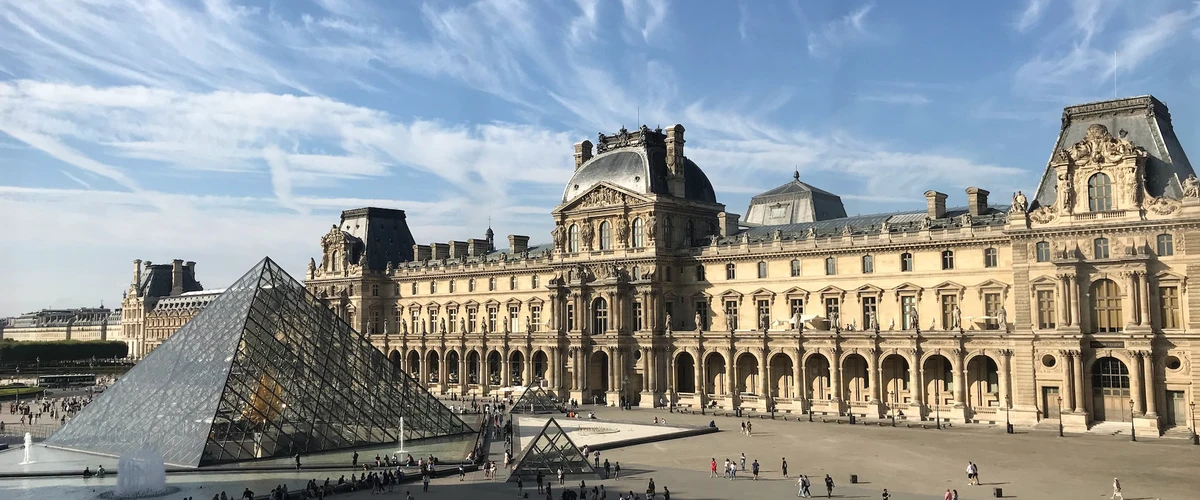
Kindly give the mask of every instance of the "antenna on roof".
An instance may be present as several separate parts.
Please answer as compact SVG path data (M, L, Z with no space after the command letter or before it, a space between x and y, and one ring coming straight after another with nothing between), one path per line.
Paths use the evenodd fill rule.
M641 124L640 119L640 105L638 105L637 108L637 121L634 125L640 128Z
M1118 51L1114 50L1113 61L1113 67L1114 91L1114 98L1118 98L1117 75L1118 68L1117 59L1117 52Z

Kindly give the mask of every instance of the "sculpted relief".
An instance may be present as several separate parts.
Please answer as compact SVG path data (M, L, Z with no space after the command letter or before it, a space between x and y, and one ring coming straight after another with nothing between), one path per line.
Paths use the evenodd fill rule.
M1143 162L1148 155L1144 149L1123 138L1125 131L1120 131L1121 137L1114 137L1104 125L1094 124L1088 127L1082 140L1055 153L1052 160L1056 173L1057 200L1054 206L1040 207L1029 214L1031 221L1041 223L1049 222L1059 214L1071 215L1077 212L1095 210L1093 192L1105 193L1097 211L1138 209L1142 208L1144 196L1144 181ZM1012 211L1016 213L1022 211L1021 195L1014 196Z
M625 195L613 189L604 186L600 186L583 197L577 206L580 208L589 208L604 207L616 205L621 205L626 202Z

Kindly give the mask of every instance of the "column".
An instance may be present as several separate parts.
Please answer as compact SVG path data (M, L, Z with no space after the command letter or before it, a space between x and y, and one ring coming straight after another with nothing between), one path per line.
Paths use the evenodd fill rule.
M527 386L533 382L533 362L531 349L527 347L521 347L523 364L522 375L522 385Z
M1067 277L1069 284L1068 288L1071 304L1070 309L1071 325L1077 327L1081 325L1080 307L1079 300L1079 289L1078 278L1076 274L1071 274Z
M590 355L591 353L580 348L580 357L582 361L580 368L580 383L579 390L591 389L587 386L590 384L589 376L590 362Z
M652 397L659 392L658 379L658 370L659 366L658 361L658 354L655 349L652 347L648 349L649 361L649 387Z
M842 401L842 396L841 369L840 365L841 363L839 353L841 349L834 349L830 352L831 386L831 398L835 401Z
M1058 307L1059 311L1057 317L1058 325L1065 327L1071 325L1069 310L1070 305L1069 292L1069 285L1065 275L1058 275Z
M510 349L504 348L502 353L501 364L501 387L511 387Z
M650 367L649 350L645 348L640 348L641 356L643 377L642 392L651 392L650 381Z
M663 388L663 393L666 394L669 401L673 401L669 394L671 389L677 389L678 387L677 375L675 365L674 353L669 351L662 352L666 362L666 372L667 388Z
M952 364L952 369L958 367L957 373L953 374L954 380L954 390L955 406L966 406L966 396L967 374L966 365L963 358L964 351L960 349L953 349L954 358Z
M867 352L870 392L870 403L877 404L881 401L880 372L878 358L879 352L878 348L873 348Z
M428 389L428 354L423 348L418 357L418 361L420 364L419 377L420 375L420 384Z
M582 383L581 374L582 370L580 348L571 348L570 353L572 366L571 379L571 385L570 389L578 391L582 389Z
M1144 413L1144 399L1143 395L1144 391L1144 387L1142 377L1143 371L1141 365L1143 360L1141 351L1129 351L1132 366L1129 367L1131 390L1131 398L1134 402L1132 410L1132 416L1142 416Z
M1083 364L1083 356L1081 351L1074 351L1075 355L1075 362L1073 366L1075 383L1074 388L1075 401L1076 411L1083 413L1087 413L1085 400L1086 388L1084 381L1082 366Z
M469 376L467 356L468 352L465 345L458 348L459 356L459 368L458 372L459 376L460 394L465 395L468 393Z
M921 379L922 367L919 352L915 349L908 349L909 358L909 365L910 379L909 383L912 402L923 412L924 390Z
M1141 317L1138 304L1139 300L1137 274L1134 272L1127 272L1128 284L1128 293L1124 294L1127 297L1126 304L1131 313L1129 318L1126 322L1127 325L1141 325Z
M615 375L616 377L616 362L613 348L609 347L605 347L604 350L608 364L608 375L607 379L608 391L611 392L616 390Z
M726 365L726 373L725 377L726 393L732 399L736 387L735 382L737 374L734 359L734 351L731 349L725 349Z
M1076 411L1074 392L1075 392L1074 376L1074 364L1076 360L1072 351L1060 351L1061 357L1065 363L1064 370L1063 390L1061 394L1062 399L1066 407L1059 409L1072 413Z
M1149 285L1146 272L1138 270L1137 274L1139 282L1138 290L1141 300L1140 299L1141 306L1140 325L1150 327L1153 323L1153 314L1150 306L1149 289Z
M447 377L448 369L446 361L446 348L438 348L438 357L439 361L438 366L438 381L440 393L445 394L447 391Z
M1011 377L1011 369L1010 362L1013 351L1008 349L1003 349L999 351L1000 358L999 391L1000 389L1001 404L1006 408L1012 408L1012 396L1010 392L1010 388L1009 381Z
M549 385L553 393L557 395L559 387L558 380L559 371L562 369L559 360L559 349L556 347L550 347L549 351L547 371L547 377Z
M1154 376L1154 368L1155 364L1153 350L1144 353L1143 372L1143 378L1145 385L1145 399L1146 409L1145 416L1149 418L1157 418L1157 397L1156 386Z
M695 384L698 403L702 406L707 402L708 389L706 385L705 366L703 359L703 353L702 349L696 349L694 359L696 360L694 366Z
M759 366L759 393L760 391L762 401L769 402L772 397L770 386L770 382L772 375L770 369L769 358L770 360L769 352L763 350Z
M793 367L792 374L793 380L792 387L793 385L792 393L788 396L795 400L803 401L804 398L803 387L804 382L802 377L803 375L801 361L801 357L799 352L788 353L791 357L793 362Z

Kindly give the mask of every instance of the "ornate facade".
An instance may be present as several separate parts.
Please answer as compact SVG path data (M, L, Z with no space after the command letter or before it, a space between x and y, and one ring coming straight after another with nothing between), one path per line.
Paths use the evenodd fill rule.
M1200 239L1200 187L1160 101L1146 96L1066 107L1061 132L1033 200L1018 191L1010 203L990 205L986 189L967 188L965 208L946 208L947 194L927 191L925 211L846 217L839 198L823 191L781 186L754 200L747 212L773 222L772 207L787 206L787 224L742 223L719 202L702 170L684 155L684 128L623 130L615 135L575 144L575 172L552 216L551 245L528 246L529 237L511 235L508 249L496 250L490 228L485 238L415 246L404 256L404 240L363 237L367 228L403 223L402 212L367 209L348 211L323 239L321 263L311 260L306 285L394 361L437 392L481 395L537 379L559 396L614 403L621 398L642 406L670 403L974 422L1054 423L1076 431L1105 422L1132 422L1147 435L1186 430L1188 403L1200 400L1192 358L1200 354L1192 319L1200 320L1200 300L1192 304L1190 275L1200 272L1200 254L1190 250Z
M121 309L110 310L102 305L96 308L60 309L46 309L8 318L0 318L0 338L18 341L44 341L75 340L88 341L113 339L120 330Z

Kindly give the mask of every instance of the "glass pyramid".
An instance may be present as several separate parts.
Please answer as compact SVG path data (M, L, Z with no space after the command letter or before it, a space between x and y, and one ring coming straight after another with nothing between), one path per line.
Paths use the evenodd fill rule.
M546 477L556 477L557 471L561 468L566 478L584 477L588 479L602 479L598 472L553 418L550 418L542 429L522 451L510 475L509 481L518 476L527 479L535 477L540 469Z
M524 414L553 413L559 411L559 405L553 396L544 390L539 383L536 381L527 387L521 396L513 404L510 413Z
M473 430L405 373L393 369L383 354L268 258L265 258L45 442L49 446L117 456L148 444L158 450L169 465L192 467L398 442L400 417L404 417L405 440L463 434Z

